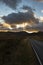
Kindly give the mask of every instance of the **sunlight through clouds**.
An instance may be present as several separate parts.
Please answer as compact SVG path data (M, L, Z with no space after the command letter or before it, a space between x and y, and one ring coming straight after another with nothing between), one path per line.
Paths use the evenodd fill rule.
M43 22L43 16L40 16L40 21Z
M37 31L41 31L43 29L43 23L42 22L43 22L43 7L42 7L43 6L43 0L0 0L0 30L2 29L3 30L5 29L5 30L9 30L9 31L21 31L21 30L29 31L30 33L34 32L34 31L37 32ZM41 25L40 23L42 23ZM26 27L28 27L26 28ZM40 25L39 24L40 24ZM28 28L28 29L27 28ZM26 30L25 30L26 29ZM37 30L38 29L38 30Z
M23 23L22 24L18 24L17 23L16 28L22 27L20 28L24 28L29 24L27 23Z
M7 28L12 29L11 25L6 23L3 23L3 26Z

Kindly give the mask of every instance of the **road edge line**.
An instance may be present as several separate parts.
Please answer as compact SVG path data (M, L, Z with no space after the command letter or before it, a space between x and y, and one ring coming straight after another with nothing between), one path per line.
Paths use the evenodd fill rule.
M40 64L41 65L42 65L42 63L36 51L33 46L32 44L32 47L35 53Z

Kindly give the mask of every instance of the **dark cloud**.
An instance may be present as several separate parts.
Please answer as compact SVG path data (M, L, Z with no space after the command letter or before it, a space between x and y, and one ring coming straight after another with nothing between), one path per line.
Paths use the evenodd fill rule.
M8 23L13 24L13 23L18 24L25 22L29 22L27 23L32 22L36 23L37 22L33 15L31 15L28 13L24 13L18 12L20 13L14 13L7 15L9 16L5 16L1 17Z
M21 0L0 0L0 2L2 2L9 6L10 7L14 9L15 9L19 2L20 4Z
M34 16L33 12L31 8L26 6L23 6L23 9L25 11L24 9L27 9L28 11L24 13L22 12L16 13L12 13L7 16L3 16L2 19L4 19L6 23L13 24L19 24L27 22L25 23L32 23L30 22L37 23L39 22Z
M32 1L43 2L43 0L34 0Z
M21 8L27 10L32 10L32 8L28 6L25 6L25 5Z
M39 31L43 31L43 22L41 22L36 25L31 26L33 27L26 26L25 29L29 31L33 31L34 30Z
M21 8L25 10L31 11L31 13L33 14L32 10L33 11L35 11L37 10L28 6L25 5Z
M26 0L24 1L31 2L35 2L33 1L38 2L43 2L43 0Z
M31 7L27 6L24 5L22 8L24 10L28 10L28 14L29 13L34 16L33 9Z
M25 0L23 1L30 2L35 2L33 1L38 2L43 2L43 0Z
M43 31L43 22L39 23L36 27L35 25L35 28L41 31Z

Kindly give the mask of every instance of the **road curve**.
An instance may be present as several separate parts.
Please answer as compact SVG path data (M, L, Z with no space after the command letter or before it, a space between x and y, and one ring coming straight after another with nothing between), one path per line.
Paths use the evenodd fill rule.
M43 65L43 42L42 42L35 40L31 39L30 42L31 40L31 44L33 48L36 53L37 56L38 54L38 59L40 63L40 65Z

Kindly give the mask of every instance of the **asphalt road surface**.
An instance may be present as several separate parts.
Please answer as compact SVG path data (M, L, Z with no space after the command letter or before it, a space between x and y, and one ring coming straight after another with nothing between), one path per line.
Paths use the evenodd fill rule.
M32 45L38 56L40 60L39 63L41 61L40 65L43 65L43 42L35 40L30 40Z

